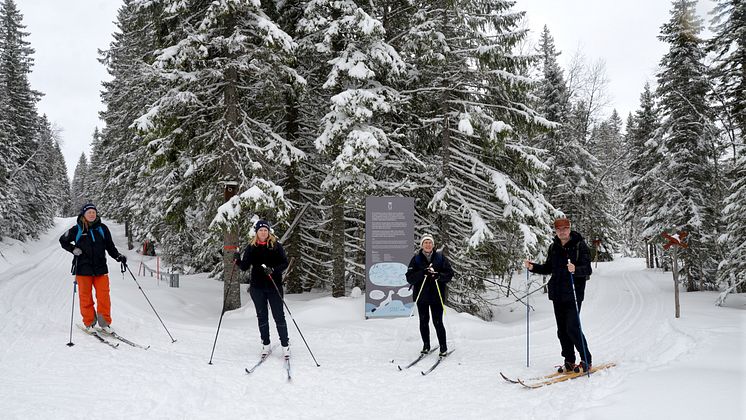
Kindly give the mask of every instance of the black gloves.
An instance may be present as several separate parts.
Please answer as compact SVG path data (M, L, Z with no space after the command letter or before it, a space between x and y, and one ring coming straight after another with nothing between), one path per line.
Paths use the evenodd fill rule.
M116 261L122 263L122 264L126 264L127 260L126 256L125 256L122 254L120 254L116 259Z
M263 264L262 263L262 267L265 273L268 277L271 277L273 273L273 269Z
M439 273L433 269L432 265L429 265L425 270L425 277L428 278L436 279L439 277Z
M236 263L240 262L241 258L241 254L239 252L235 252L233 258L234 262Z

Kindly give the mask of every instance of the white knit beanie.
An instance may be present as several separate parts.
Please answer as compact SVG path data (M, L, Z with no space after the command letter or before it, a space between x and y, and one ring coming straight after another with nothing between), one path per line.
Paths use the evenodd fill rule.
M425 234L421 237L420 246L421 248L425 240L429 240L433 242L434 245L435 243L433 236L429 234Z

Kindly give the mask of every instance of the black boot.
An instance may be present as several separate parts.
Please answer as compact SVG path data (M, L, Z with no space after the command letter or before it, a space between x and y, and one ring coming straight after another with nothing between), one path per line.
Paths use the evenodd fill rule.
M575 368L575 366L574 362L571 362L566 360L563 364L559 366L557 372L560 373L566 373L573 372Z
M444 357L448 355L448 352L447 345L443 344L439 346L441 347L440 348L439 357Z
M585 373L589 371L592 367L592 364L582 361L577 365L575 367L574 372L577 373L581 373L581 372Z
M424 344L421 353L424 354L428 354L430 351L430 345L426 344Z

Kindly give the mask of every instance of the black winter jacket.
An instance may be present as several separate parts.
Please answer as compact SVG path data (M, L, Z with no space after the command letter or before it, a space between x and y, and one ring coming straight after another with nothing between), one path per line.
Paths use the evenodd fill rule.
M542 264L533 264L532 273L551 275L548 285L549 299L558 302L574 302L570 273L567 268L568 258L575 266L574 281L578 302L583 302L587 278L592 274L590 250L582 236L577 232L571 231L570 240L563 247L557 235L549 249L546 262Z
M251 267L251 279L250 286L265 289L274 289L274 286L262 267L263 264L272 269L272 278L280 289L282 286L282 278L284 270L288 267L288 260L284 249L280 242L275 242L274 248L269 248L269 244L261 245L248 245L244 250L238 263L240 269L245 271Z
M446 303L448 287L446 283L450 282L454 274L448 259L440 252L434 250L429 263L421 249L410 261L406 275L407 282L413 286L414 291L413 298L421 303L440 304L440 298L438 294L438 286L444 303ZM435 273L433 274L429 273L426 269L431 265ZM437 288L435 282L438 282Z
M106 261L106 251L113 259L118 259L120 254L113 242L110 231L106 225L102 223L99 217L89 224L88 230L84 229L83 216L79 216L77 225L71 228L59 238L59 242L64 249L72 253L77 246L83 253L79 256L74 258L73 262L74 274L85 276L96 276L108 273L108 267Z

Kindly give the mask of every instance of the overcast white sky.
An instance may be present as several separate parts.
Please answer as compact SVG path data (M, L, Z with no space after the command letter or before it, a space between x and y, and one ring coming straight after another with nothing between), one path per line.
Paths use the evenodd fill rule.
M107 49L115 27L116 12L121 2L117 0L15 0L23 15L32 47L36 49L34 66L30 81L33 88L46 94L39 104L39 111L46 114L50 120L62 129L62 149L71 177L81 153L90 154L90 140L95 127L104 125L99 119L101 81L109 78L104 68L97 60L97 49ZM605 60L612 105L624 119L637 108L639 96L646 81L654 82L656 66L667 47L656 39L660 26L669 19L670 0L518 0L514 9L526 11L529 26L537 36L544 24L548 25L558 48L562 53L559 61L564 67L572 55L580 49L588 61ZM707 27L710 17L704 13L712 8L712 0L699 0L699 9Z

